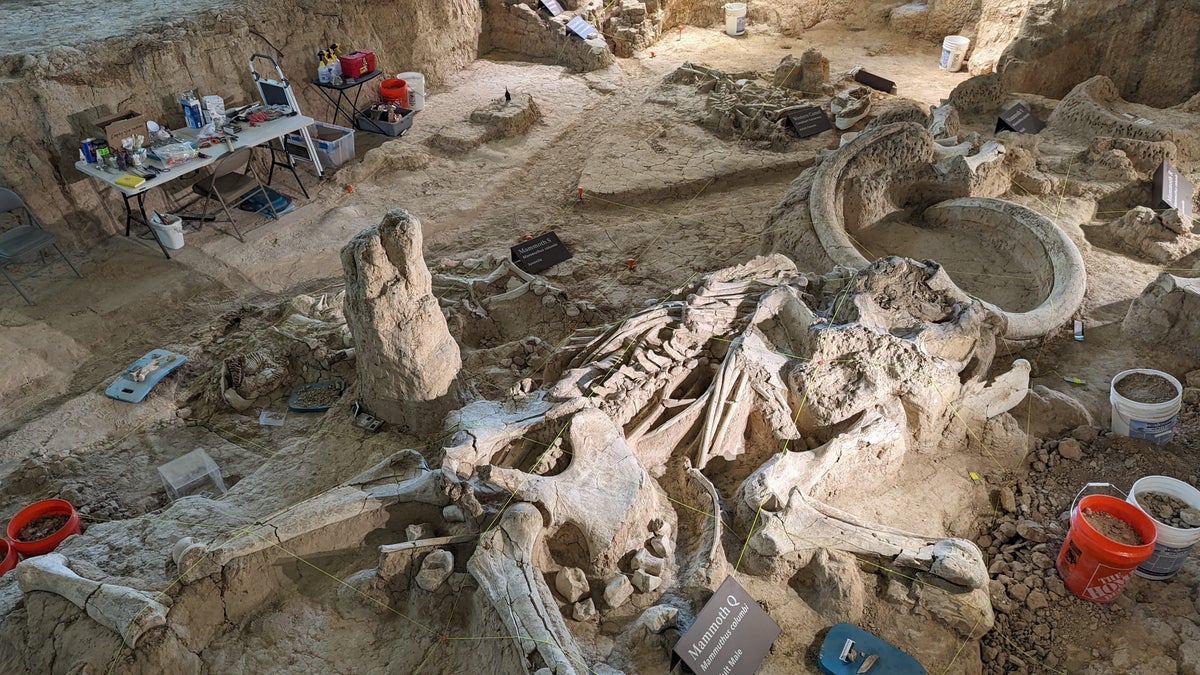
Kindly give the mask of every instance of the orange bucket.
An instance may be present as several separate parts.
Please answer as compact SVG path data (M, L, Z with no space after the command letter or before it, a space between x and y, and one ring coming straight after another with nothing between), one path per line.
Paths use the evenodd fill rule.
M67 537L81 532L79 514L69 502L61 499L46 499L34 503L20 510L8 523L6 533L12 548L18 553L26 557L50 553ZM58 515L67 516L67 521L58 530L38 540L26 542L18 538L21 529L41 516Z
M408 90L406 81L398 78L387 78L382 81L379 86L379 91L384 103L397 104L404 108L408 108Z
M13 569L18 562L18 554L7 539L0 538L0 577Z
M1154 522L1138 507L1120 499L1109 495L1088 495L1079 500L1071 511L1069 531L1056 562L1056 567L1068 590L1081 599L1099 603L1112 602L1119 596L1135 568L1150 557L1154 550L1157 532ZM1136 546L1123 544L1106 537L1089 524L1082 514L1085 509L1110 515L1123 521L1131 526L1144 543Z

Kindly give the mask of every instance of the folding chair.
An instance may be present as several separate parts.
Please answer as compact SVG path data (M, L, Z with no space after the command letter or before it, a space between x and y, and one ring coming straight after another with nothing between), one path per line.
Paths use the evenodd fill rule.
M192 187L195 193L204 197L204 204L202 209L201 222L216 215L208 213L210 201L214 198L219 202L239 241L245 241L230 210L257 194L262 194L274 218L278 219L279 215L256 170L253 165L252 147L244 147L222 157L214 164L211 174L197 181Z
M0 233L0 272L28 304L34 304L4 268L9 263L17 261L35 252L43 255L43 267L45 264L44 251L52 246L70 267L77 277L82 278L78 270L57 244L55 235L46 230L21 197L11 190L0 187L0 214L7 214L23 208L26 215L26 223Z

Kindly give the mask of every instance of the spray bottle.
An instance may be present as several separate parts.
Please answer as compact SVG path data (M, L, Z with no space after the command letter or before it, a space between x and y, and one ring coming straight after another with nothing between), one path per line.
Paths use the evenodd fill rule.
M332 69L328 61L327 56L325 51L317 51L318 65L317 71L318 77L318 81L321 83L329 83L332 78Z
M335 42L330 45L328 52L332 62L333 73L340 78L344 75L339 57L341 54L341 50L340 43Z

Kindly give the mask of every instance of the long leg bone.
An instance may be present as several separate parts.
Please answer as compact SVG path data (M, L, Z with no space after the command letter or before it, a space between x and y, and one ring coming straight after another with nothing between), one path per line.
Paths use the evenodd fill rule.
M151 629L167 625L167 608L157 602L151 594L129 587L106 584L81 577L68 567L66 557L57 552L29 558L19 564L16 570L18 584L22 592L44 591L60 595L87 612L90 617L102 625L119 633L129 649L135 648L140 637Z
M539 569L533 566L533 549L543 530L543 518L541 512L531 504L517 503L507 509L495 528L483 536L475 553L466 566L495 608L518 649L528 657L536 650L541 661L556 675L571 675L588 672L587 666Z

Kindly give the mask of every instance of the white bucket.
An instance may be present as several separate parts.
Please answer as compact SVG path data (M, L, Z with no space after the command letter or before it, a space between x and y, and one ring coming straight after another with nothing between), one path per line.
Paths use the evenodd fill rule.
M1183 387L1177 379L1167 373L1157 370L1136 368L1120 372L1114 377L1110 386L1111 424L1112 431L1119 435L1150 440L1156 445L1163 445L1173 438L1178 413L1181 409ZM1139 373L1159 376L1169 381L1176 389L1177 395L1169 401L1157 403L1146 403L1130 400L1117 393L1116 386L1120 380L1127 376Z
M1200 527L1184 529L1166 525L1160 522L1148 512L1157 529L1156 544L1152 556L1138 566L1135 572L1140 576L1151 579L1167 579L1175 575L1190 554L1195 544L1200 541ZM1136 500L1137 495L1148 492L1156 492L1166 494L1181 500L1193 508L1200 509L1200 490L1182 481L1164 476L1146 476L1136 481L1131 488L1127 501L1140 507Z
M939 65L941 69L956 72L960 70L970 44L970 39L962 36L952 35L944 38Z
M181 249L184 245L184 239L182 219L178 216L168 214L161 220L157 213L150 218L149 224L156 234L158 239L166 249Z
M747 3L728 3L724 5L726 32L729 36L739 36L745 34L747 7Z
M404 80L407 84L409 104L408 108L414 111L419 111L423 109L425 98L425 79L423 74L415 72L404 72L396 75L396 78Z

